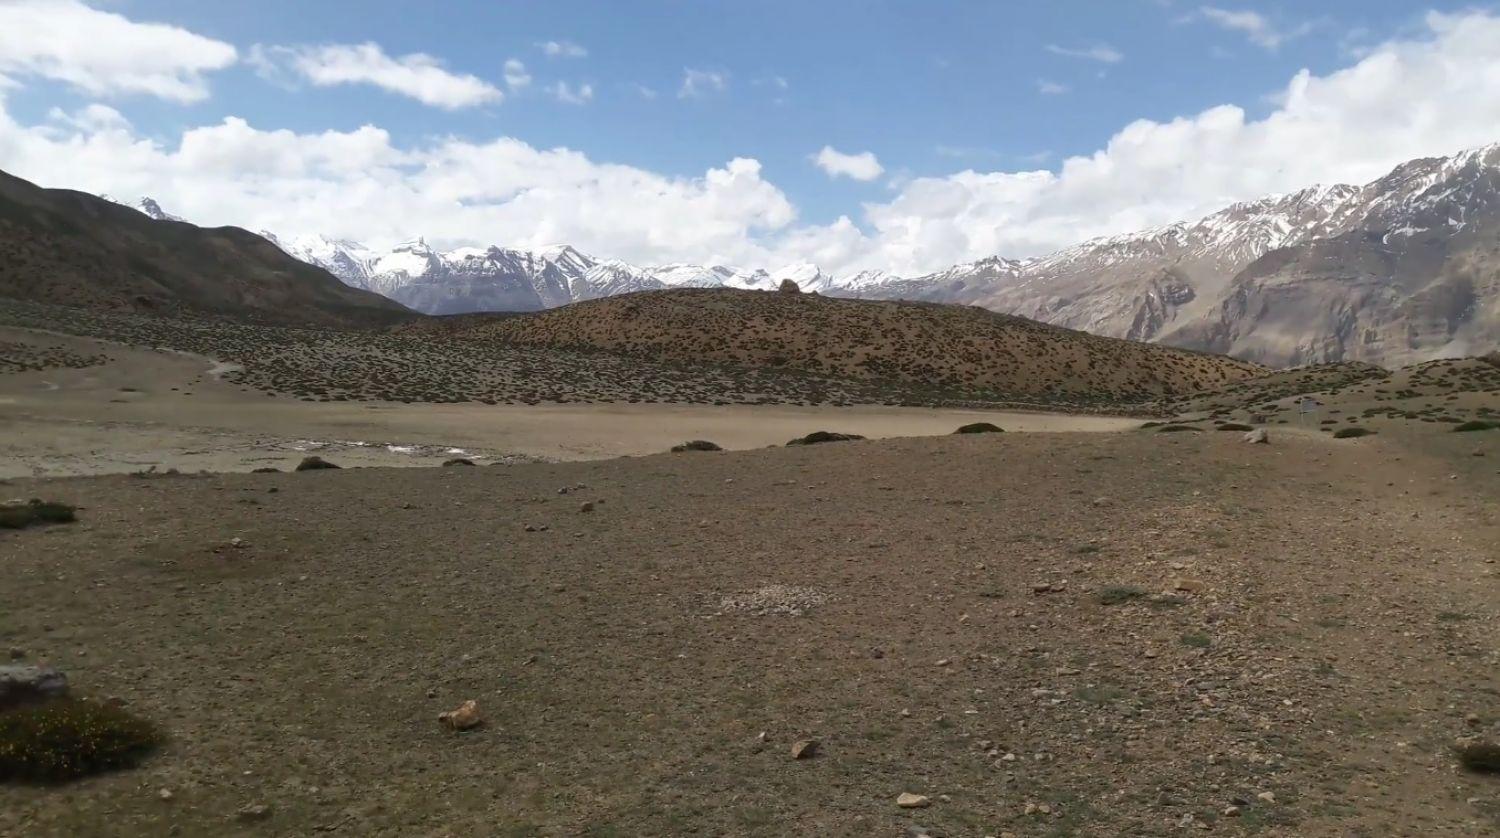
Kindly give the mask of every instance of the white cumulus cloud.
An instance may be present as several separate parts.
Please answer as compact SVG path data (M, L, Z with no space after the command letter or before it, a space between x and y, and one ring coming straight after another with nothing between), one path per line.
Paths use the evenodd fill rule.
M440 246L504 244L528 248L564 240L595 254L643 263L686 261L772 267L809 259L835 274L876 267L911 276L984 256L1034 256L1095 236L1122 233L1208 214L1231 202L1327 182L1366 183L1402 161L1500 142L1500 16L1481 12L1426 15L1421 31L1373 46L1340 70L1319 74L1302 70L1286 82L1268 113L1253 115L1240 105L1224 104L1168 120L1138 120L1124 126L1092 153L1066 158L1050 168L983 170L977 162L1006 157L972 157L974 169L902 180L888 196L851 209L829 223L798 222L796 208L754 160L738 156L705 171L675 176L598 160L566 148L543 149L508 136L480 141L449 137L399 144L381 127L306 133L272 129L232 117L166 137L133 127L113 106L97 104L25 123L6 111L0 86L0 169L40 183L128 197L151 194L170 211L204 224L230 224L285 233L318 232L383 245L423 234Z
M0 90L6 86L4 73L19 78L38 77L61 81L92 95L144 94L182 103L198 102L209 96L205 74L228 67L237 61L236 47L172 25L136 22L118 14L97 10L75 0L0 0Z
M1122 128L1097 152L1065 159L1055 171L961 172L949 176L912 179L891 201L864 206L864 230L857 240L841 229L826 234L845 243L848 265L886 268L908 273L935 270L953 262L1000 254L1016 257L1039 255L1092 237L1117 234L1206 215L1230 203L1322 183L1363 183L1380 176L1402 161L1500 142L1500 15L1476 13L1426 15L1424 33L1376 46L1354 64L1323 76L1299 71L1278 95L1275 110L1256 120L1238 105L1222 105L1168 121L1138 120Z
M844 176L860 181L870 181L879 177L884 171L875 154L868 151L852 154L842 153L830 146L825 146L816 154L812 156L812 161L830 177Z
M593 85L586 83L571 85L564 81L558 81L546 89L561 103L574 105L583 105L593 100L594 93Z
M699 98L723 92L728 88L728 78L726 74L716 71L685 68L683 80L678 93L679 98Z
M503 244L533 248L564 240L591 252L646 263L699 259L758 264L768 256L757 239L792 224L797 213L782 191L764 179L759 162L740 157L691 177L668 176L630 166L598 162L567 148L540 149L510 137L476 143L451 137L402 148L380 127L312 133L261 129L238 117L188 130L172 143L139 133L112 111L88 108L34 125L21 124L5 111L0 97L0 169L42 184L126 197L152 195L172 212L204 225L228 224L283 233L319 232L385 246L419 234L442 246Z
M1198 13L1201 18L1221 28L1243 34L1253 43L1266 49L1274 50L1287 41L1307 34L1314 28L1311 23L1305 22L1287 29L1280 28L1263 14L1250 10L1232 10L1209 6L1199 7Z
M1048 52L1061 56L1089 60L1109 64L1119 63L1124 60L1124 55L1118 49L1106 44L1099 44L1091 46L1072 48L1051 44L1046 47Z
M570 41L562 40L551 40L543 42L539 42L537 46L548 58L582 58L588 55L587 49L580 45Z
M504 95L499 88L473 75L456 73L446 70L439 59L421 52L396 57L388 56L378 44L369 42L361 44L331 44L288 47L255 47L250 58L263 73L290 71L316 86L367 84L414 99L430 106L453 110L501 101Z
M504 79L508 88L514 91L521 89L529 85L532 79L523 62L512 57L504 63Z

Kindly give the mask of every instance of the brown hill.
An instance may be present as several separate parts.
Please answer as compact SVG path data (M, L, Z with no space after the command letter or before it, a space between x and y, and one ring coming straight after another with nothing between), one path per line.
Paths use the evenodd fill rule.
M712 363L781 368L854 379L899 381L950 391L981 391L1015 396L1113 401L1210 389L1265 372L1260 366L1224 357L1097 336L971 307L903 302L857 300L724 289L682 289L644 292L584 302L552 310L501 319L468 318L445 326L461 338L493 340L504 344L613 352L687 364Z
M405 307L376 294L348 287L327 272L294 259L262 237L235 227L209 229L182 222L152 219L140 212L94 196L69 190L45 189L0 171L0 296L81 307L216 314L272 323L344 326L389 323L411 315Z

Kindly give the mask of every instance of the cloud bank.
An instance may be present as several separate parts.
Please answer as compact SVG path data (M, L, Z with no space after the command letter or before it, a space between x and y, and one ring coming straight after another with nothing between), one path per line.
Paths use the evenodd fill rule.
M435 243L533 247L564 240L596 254L644 263L689 261L772 267L806 259L838 273L874 267L912 275L995 254L1033 256L1080 241L1201 216L1232 202L1324 182L1365 182L1402 161L1500 141L1500 16L1473 13L1428 15L1421 33L1373 47L1356 62L1331 74L1296 73L1259 117L1227 103L1168 121L1137 120L1123 127L1100 149L1036 171L964 171L898 180L887 197L866 203L827 223L807 223L754 159L739 156L697 173L666 174L594 159L568 148L543 149L510 137L479 140L440 137L401 145L377 125L346 131L299 132L254 125L235 116L165 137L137 129L118 110L102 102L23 123L0 106L0 168L40 183L124 196L152 195L171 211L205 224L231 224L283 233L319 232L381 245L424 234ZM169 26L157 34L203 47L203 55L143 55L113 83L91 77L103 60L45 40L22 60L5 51L12 75L45 75L103 95L132 91L189 100L201 93L201 73L234 56ZM872 174L880 161L826 149L825 170L848 177ZM694 89L704 93L713 83L697 77Z

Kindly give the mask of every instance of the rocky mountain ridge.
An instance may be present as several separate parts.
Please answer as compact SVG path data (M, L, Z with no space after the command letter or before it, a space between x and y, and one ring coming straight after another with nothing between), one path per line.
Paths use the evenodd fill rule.
M1444 356L1488 351L1500 346L1500 259L1494 255L1495 230L1500 228L1500 143L1454 155L1408 161L1370 184L1319 186L1233 205L1199 220L1084 242L1042 257L1022 260L994 256L911 279L871 270L840 279L809 263L756 271L716 265L676 264L643 267L589 256L566 244L530 251L498 247L436 250L420 238L384 251L316 235L285 238L263 233L290 255L328 270L352 287L375 291L417 310L438 315L482 311L531 311L636 291L709 287L771 291L790 278L804 290L834 296L968 304L1103 335L1234 354L1273 365L1355 360L1394 365ZM157 203L146 198L137 206L153 218L166 216Z

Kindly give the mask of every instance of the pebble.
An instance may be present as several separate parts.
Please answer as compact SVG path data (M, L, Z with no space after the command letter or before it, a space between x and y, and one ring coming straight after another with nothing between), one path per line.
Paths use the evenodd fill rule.
M243 821L258 821L263 820L269 816L271 812L271 808L266 804L258 803L248 805L239 809L236 814L237 819Z
M907 809L920 808L924 808L930 806L931 802L927 796L907 792L903 792L897 798L896 803L898 807Z

